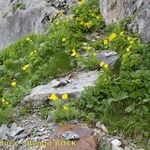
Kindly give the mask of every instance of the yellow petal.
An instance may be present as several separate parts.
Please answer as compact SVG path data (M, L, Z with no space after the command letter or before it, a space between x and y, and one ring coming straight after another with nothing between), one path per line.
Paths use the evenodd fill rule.
M64 105L63 108L66 112L67 111L69 110L69 107L66 105Z
M109 65L108 64L104 64L104 68L107 69L108 69Z
M50 95L49 98L51 100L56 101L58 99L58 95L57 97L56 93L54 93Z
M16 87L16 83L17 85L16 81L12 81L14 82L11 82L11 86L14 87Z
M70 96L66 93L62 95L62 99L65 100L67 100L69 97Z
M66 38L63 38L62 41L65 42L66 40Z
M103 67L105 63L102 61L100 64L101 67Z
M122 37L124 35L124 31L123 30L120 34Z
M107 46L109 42L106 38L104 41L104 45Z
M117 37L116 33L112 33L109 37L109 41L111 42L112 41Z

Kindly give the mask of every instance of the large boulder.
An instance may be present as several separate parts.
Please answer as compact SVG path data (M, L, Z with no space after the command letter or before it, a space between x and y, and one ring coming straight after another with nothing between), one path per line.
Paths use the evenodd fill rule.
M149 42L150 42L150 0L100 0L100 4L101 12L105 20L106 24L109 24L114 22L118 22L128 16L134 16L134 18L132 22L129 26L129 28L136 32L140 33L141 36L144 41Z
M60 12L64 11L68 11L69 8L74 4L75 0L68 0L70 1L62 0L58 0L54 2L53 0L0 0L0 49L7 47L9 45L14 42L21 37L26 35L30 33L43 33L47 27Z
M62 78L53 80L49 83L45 85L40 85L36 87L31 91L30 95L27 96L21 101L22 105L37 107L46 103L49 102L49 96L55 92L60 99L63 94L68 92L69 98L79 98L84 90L88 87L94 86L96 81L97 81L99 74L99 72L97 71L92 71L88 72L82 71L80 72L76 72L72 74Z

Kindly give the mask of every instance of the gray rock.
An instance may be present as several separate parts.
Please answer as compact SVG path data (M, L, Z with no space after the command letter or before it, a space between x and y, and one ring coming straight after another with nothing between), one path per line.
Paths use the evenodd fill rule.
M26 9L24 10L18 10L13 13L11 10L13 4L9 1L7 0L7 7L5 9L0 10L0 14L5 12L5 17L4 15L0 17L0 49L1 49L7 46L18 39L19 38L30 33L40 33L44 32L44 30L52 20L53 18L59 11L57 10L53 7L48 5L45 0L25 0L22 2L26 5ZM1 0L0 5L2 3L6 4L6 2L5 0Z
M30 95L26 96L23 100L22 102L21 100L22 105L30 105L36 107L45 103L48 101L48 98L50 94L55 93L59 96L60 96L65 93L68 93L70 98L79 98L86 87L90 86L94 86L95 83L99 75L99 73L98 71L94 71L86 72L82 71L77 73L73 77L67 76L59 80L68 81L70 82L67 85L56 88L53 88L51 83L49 83L45 85L41 85L36 87L32 90Z
M100 129L101 129L102 122L101 124L100 120L99 122L97 122L95 126Z
M62 136L67 140L76 140L80 139L79 135L71 131L66 131Z
M50 115L48 115L47 119L47 123L53 122L52 121L52 116Z
M0 128L0 139L6 140L7 138L7 133L9 130L6 124L2 124Z
M118 22L128 16L135 16L135 17L132 22L129 26L129 29L134 30L132 31L140 33L141 36L144 41L149 42L150 42L150 0L100 0L100 2L101 12L105 20L106 24L109 24L114 22Z
M9 130L9 132L7 134L8 136L13 138L14 137L17 135L18 135L24 131L24 128L18 127L17 126L16 122L15 124L14 122Z
M14 137L14 140L19 140L24 139L29 135L25 133L24 134L18 135Z
M121 147L116 146L112 146L112 150L123 150L123 148Z
M114 51L103 51L99 53L98 52L97 57L99 61L104 61L105 63L111 65L109 66L113 68L117 61L118 61L119 57L118 53Z
M111 141L112 146L116 146L117 147L121 146L121 141L117 140L119 139L115 139Z
M51 86L52 88L56 88L62 86L64 86L70 82L68 81L64 81L55 79L51 81Z

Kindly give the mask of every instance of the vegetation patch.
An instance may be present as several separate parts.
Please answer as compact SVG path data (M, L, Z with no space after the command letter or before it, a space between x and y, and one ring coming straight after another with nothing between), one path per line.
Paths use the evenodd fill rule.
M0 124L12 121L12 112L19 103L22 98L29 93L32 88L40 84L43 84L49 82L54 78L64 75L68 73L75 68L82 67L89 70L100 69L100 68L104 71L100 76L95 86L91 88L87 88L79 100L73 100L68 104L66 104L62 101L69 99L66 92L61 101L54 92L49 98L55 103L50 111L55 122L65 121L76 118L87 121L89 123L95 123L95 121L102 120L109 129L112 134L118 134L123 135L126 137L137 138L142 142L147 142L149 136L148 132L149 126L150 90L150 45L143 43L138 35L131 33L125 28L128 20L128 18L120 23L119 25L114 24L106 27L99 11L99 5L98 0L91 0L89 1L80 1L78 6L73 9L73 15L68 17L61 15L61 17L55 20L49 29L49 33L46 35L31 35L23 38L11 46L0 53L0 100ZM109 65L97 60L96 54L104 50L116 51L119 55L120 59L115 69L112 70ZM49 112L49 108L41 108L40 113L43 117L47 116ZM95 32L98 33L99 37L93 40L86 38ZM21 110L23 115L29 112L25 110Z

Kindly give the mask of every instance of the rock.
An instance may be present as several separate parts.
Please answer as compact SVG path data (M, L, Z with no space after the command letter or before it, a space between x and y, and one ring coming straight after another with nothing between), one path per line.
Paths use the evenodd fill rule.
M123 150L123 148L116 146L112 146L112 150Z
M67 81L64 81L55 79L51 81L51 86L52 88L56 88L62 86L64 86L70 82L66 80Z
M95 126L98 128L101 128L102 123L100 122L101 121L97 122Z
M50 115L48 115L47 119L47 123L50 123L52 120L52 116Z
M98 122L97 122L95 126L103 131L107 134L108 133L108 129L106 128L104 124L103 125L100 121Z
M81 138L77 140L73 140L69 141L69 142L73 141L73 145L67 146L68 145L61 146L60 144L59 149L60 150L97 150L99 142L99 140L98 136L93 134L92 130L87 127L80 125L68 124L61 127L58 129L58 133L61 135L69 132L69 135L71 132L71 135L75 135L75 133L77 137L77 135ZM57 150L58 148L58 146L54 145L50 146L48 146L44 149L47 150ZM65 139L56 139L53 141L57 140L56 141L60 140L62 141ZM68 142L68 141L65 141L65 143ZM59 135L58 137L60 137Z
M13 137L12 138L16 136L17 135L18 135L24 131L24 128L18 127L17 126L16 122L15 124L14 122L9 130L9 132L7 133L9 137Z
M123 19L128 16L135 16L132 22L129 26L129 30L130 29L141 34L142 39L147 42L150 42L150 4L150 0L112 0L100 0L100 2L101 12L105 20L106 24L109 24L113 22L117 22L117 23Z
M66 132L62 135L66 140L77 140L81 138L78 136L79 135L71 131L68 131Z
M7 46L18 39L19 38L30 33L40 33L44 32L44 30L48 25L48 24L52 22L54 16L60 12L53 7L48 5L45 0L24 0L23 4L26 5L26 9L22 10L18 10L13 13L11 10L13 4L7 0L7 9L5 9L5 10L9 14L5 13L5 17L0 16L0 49L1 49ZM0 4L1 6L1 3L5 3L6 5L6 1L5 0L1 0ZM4 10L1 10L0 9L0 13L4 13Z
M117 146L117 147L121 146L121 142L117 139L115 139L111 141L112 146Z
M6 124L2 124L0 128L0 139L6 140L7 138L7 133L9 129L8 128Z
M70 76L70 75L60 79L60 81L69 81L69 83L64 86L61 86L56 88L52 87L54 84L49 83L45 85L41 85L36 87L32 90L30 95L26 96L23 100L22 102L21 100L22 105L30 105L36 107L40 105L45 104L48 100L49 102L48 97L51 95L49 94L55 93L59 96L60 96L65 93L68 93L70 98L79 98L86 87L90 86L94 86L95 83L99 75L99 72L97 71L91 71L87 72L83 71L81 72L77 72L74 76Z
M59 81L56 79L55 79L51 81L51 87L54 88L59 86L60 85L60 81Z
M65 125L58 129L58 131L60 134L61 135L62 135L68 131L70 131L76 134L81 138L93 135L93 131L87 127L81 126L82 125L72 124L68 124L66 125Z
M14 140L26 139L25 138L29 135L25 133L25 134L18 135L14 137Z
M117 52L113 51L103 51L99 53L98 52L97 57L99 61L104 61L106 64L111 65L109 66L113 68L118 60L119 58L119 56Z

